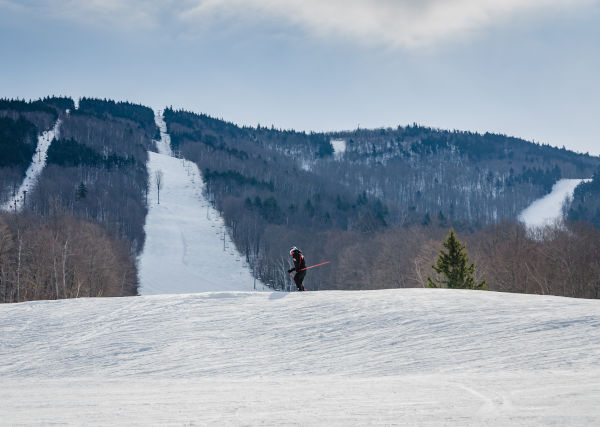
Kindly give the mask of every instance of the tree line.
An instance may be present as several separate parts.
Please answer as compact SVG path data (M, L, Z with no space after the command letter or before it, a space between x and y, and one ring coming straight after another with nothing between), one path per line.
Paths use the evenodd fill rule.
M43 124L37 131L45 130L44 120L50 108L61 121L59 136L50 146L46 165L35 188L29 191L23 212L5 220L10 232L11 252L5 260L5 301L58 297L136 295L137 289L136 258L143 247L145 236L143 229L147 210L148 178L146 170L147 151L153 147L152 138L157 134L152 110L139 105L92 99L81 99L79 110L74 111L74 103L70 98L55 97L29 103L22 101L4 103L3 117L16 123ZM29 254L41 255L35 251L44 245L35 239L36 234L47 237L52 234L57 247L66 245L71 264L71 275L55 270L60 254L56 251L51 259L42 257L47 263L30 273L41 280L33 286L22 286L22 266L33 261L33 257L14 258L27 242ZM0 167L1 192L4 198L10 197L10 191L22 181L25 167L16 172L14 167ZM120 280L105 273L82 275L79 271L94 272L91 262L98 262L99 269L112 265ZM74 243L99 238L92 257L88 257L86 245ZM18 145L13 137L11 149ZM64 281L55 279L64 274ZM2 125L0 132L10 127ZM106 281L106 286L98 281Z
M455 233L465 246L464 252L476 268L472 270L474 284L483 284L492 291L549 295L586 298L600 298L600 230L587 223L570 223L560 226L549 226L543 229L527 230L522 224L511 222L503 222L476 229L461 229ZM428 278L439 277L439 255L446 242L448 229L438 226L415 226L407 227L394 227L365 239L360 236L345 236L350 241L332 264L326 276L320 278L322 288L335 289L369 289L426 287L431 286ZM328 246L340 243L335 240L327 242Z
M281 253L287 254L287 243L292 241L307 250L313 245L318 248L317 233L350 229L366 232L386 226L387 206L375 196L359 192L340 183L331 182L299 164L297 160L304 158L324 158L327 154L324 143L331 149L328 138L309 133L261 128L238 128L231 124L188 112L166 109L165 118L174 148L186 158L197 163L206 183L206 194L223 216L230 229L232 239L251 265L256 275L276 289L281 289L285 284L287 274L282 275Z
M591 181L582 183L575 188L573 199L566 209L568 218L572 221L582 221L589 222L600 228L600 168L598 168Z
M131 104L85 98L81 100L76 114L64 115L60 130L60 139L53 142L49 149L47 165L41 175L36 189L28 198L27 208L37 215L44 217L64 209L71 215L84 220L98 223L112 236L129 242L131 258L139 255L145 241L144 226L147 211L148 177L146 169L147 151L153 147L152 139L156 132L151 108ZM143 116L144 122L134 121Z
M418 211L422 221L441 212L446 217L455 221L464 221L481 226L505 220L515 220L521 211L534 200L548 193L559 178L590 178L600 162L598 158L502 135L454 131L446 131L414 125L394 129L363 130L330 133L331 137L346 141L346 152L335 162L315 162L314 171L368 193L376 195L391 205L395 223L414 222L419 218L413 214Z
M250 264L255 275L275 289L285 289L290 285L288 248L293 244L303 249L309 264L328 260L332 263L311 271L306 284L309 289L358 289L427 286L427 278L439 273L433 268L442 240L451 226L466 243L472 260L477 264L473 283L482 283L483 275L490 290L598 297L594 256L596 231L571 222L568 229L545 230L543 238L532 236L514 220L521 209L548 191L558 178L590 176L598 167L600 159L500 135L438 130L416 126L331 133L310 133L264 127L243 127L201 114L167 108L164 114L175 153L195 162L203 173L206 195L224 218L236 246ZM4 288L14 302L14 278L18 277L17 299L21 299L21 272L15 276L15 250L28 227L43 235L78 235L79 231L105 237L111 244L101 245L106 256L116 254L124 266L132 266L143 245L149 180L145 164L157 133L152 110L137 104L82 98L77 111L71 98L53 97L29 103L17 100L0 103L0 135L9 135L11 143L0 145L0 155L23 148L38 133L61 118L60 138L50 146L47 164L36 188L29 193L23 213L4 220L10 245L11 286ZM569 214L572 219L589 219L597 211L593 201L599 199L597 174L589 185L578 188ZM0 196L6 198L23 177L24 164L0 166ZM61 291L54 267L61 253L54 251L50 279L25 294L52 297L81 294ZM346 153L333 157L332 137L346 140ZM110 287L134 295L135 278ZM86 291L90 296L112 293L95 285ZM86 259L76 244L70 257L72 261ZM580 275L564 266L566 261L587 270ZM68 233L50 227L59 222ZM70 237L57 240L64 245Z
M36 148L38 131L35 125L21 116L16 120L6 117L0 117L0 154L0 168L11 167L16 167L22 171L26 170L30 163Z
M91 222L79 220L68 214L59 214L47 217L34 216L29 213L0 213L0 302L6 303L45 299L137 295L137 281L135 264L129 255L126 242L111 237L99 226Z
M427 274L414 248L422 248L422 238L429 242L441 239L440 232L454 226L458 231L477 232L495 224L515 221L520 211L537 198L548 192L558 178L590 174L600 159L500 135L437 130L414 125L395 129L363 130L318 135L263 127L241 127L203 115L166 109L165 118L175 148L185 157L196 162L204 174L207 195L224 217L235 243L261 279L278 290L289 286L287 246L293 244L302 248L309 261L331 260L333 264L311 273L308 287L315 289L356 289L388 287L425 286ZM331 156L332 151L320 148L332 138L345 139L347 148L342 156ZM411 252L405 256L382 250L392 244L392 235L399 252ZM490 289L498 289L496 282L490 280ZM415 274L423 279L415 281Z
M14 195L21 183L30 164L37 145L38 135L51 128L59 117L59 110L52 104L60 98L51 97L29 102L21 100L0 99L0 205Z

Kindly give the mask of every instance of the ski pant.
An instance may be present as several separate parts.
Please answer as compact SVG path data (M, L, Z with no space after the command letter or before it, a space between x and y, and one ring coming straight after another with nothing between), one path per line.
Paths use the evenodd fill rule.
M296 273L294 277L294 281L296 285L298 290L304 290L303 284L302 283L306 274L306 271L304 270Z

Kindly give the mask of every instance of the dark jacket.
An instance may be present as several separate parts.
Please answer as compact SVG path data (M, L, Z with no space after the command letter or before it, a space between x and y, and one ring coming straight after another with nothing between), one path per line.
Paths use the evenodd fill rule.
M292 255L292 256L294 263L294 268L289 271L295 271L299 272L305 268L306 267L304 255L299 251L294 251Z

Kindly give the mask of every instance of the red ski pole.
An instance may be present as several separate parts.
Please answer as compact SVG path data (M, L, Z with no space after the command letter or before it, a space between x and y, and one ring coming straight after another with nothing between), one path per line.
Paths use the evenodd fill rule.
M326 264L331 263L328 261L326 261L318 264L303 268L297 271L301 271L313 268Z

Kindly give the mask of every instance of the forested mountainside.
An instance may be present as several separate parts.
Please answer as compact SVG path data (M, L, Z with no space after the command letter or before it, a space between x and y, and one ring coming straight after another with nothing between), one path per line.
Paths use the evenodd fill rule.
M452 226L468 244L472 259L492 290L541 293L596 298L600 295L600 237L597 229L581 224L567 224L568 230L547 230L543 239L535 239L515 220L520 211L543 194L560 178L590 178L598 170L600 159L501 135L439 130L419 126L327 133L310 133L261 127L243 127L205 115L166 108L164 115L174 152L198 164L206 184L206 194L224 218L234 242L261 280L278 290L289 280L289 247L294 244L303 250L310 264L328 260L328 265L311 271L305 283L309 289L357 289L424 286L441 242ZM49 147L46 164L34 188L28 191L23 208L0 213L0 301L8 302L30 299L82 296L132 295L137 293L136 259L143 247L149 179L145 164L159 134L151 108L127 102L82 98L77 107L71 98L49 97L36 101L0 100L0 200L2 204L14 196L35 153L38 136L58 123L58 136ZM568 218L596 222L600 197L598 171L593 181L578 188ZM332 141L346 150L334 152Z
M591 223L600 229L600 167L594 174L592 181L583 183L576 188L573 196L573 200L568 211L568 218L572 221L582 221Z
M22 180L36 147L36 135L52 127L56 120L60 120L58 139L52 142L47 154L47 163L35 187L27 194L23 211L1 213L0 233L5 244L0 245L0 298L4 301L72 296L135 295L137 291L136 257L143 247L148 181L145 165L156 131L151 108L124 102L82 98L76 111L72 98L46 98L35 102L5 100L0 102L0 136L0 158L4 159L0 165L0 202L4 203L13 195ZM37 256L45 249L45 257Z
M144 237L143 227L147 210L145 197L147 193L148 177L146 170L147 152L153 145L152 140L156 133L153 112L150 108L128 103L82 98L79 103L79 108L65 117L60 127L60 138L50 146L47 165L40 179L39 186L30 201L30 208L39 215L44 216L51 213L55 204L65 208L74 216L99 223L113 236L128 240L132 254L138 254L143 247Z
M332 260L326 268L311 271L310 288L358 289L372 287L422 286L439 242L450 226L488 238L493 234L522 235L510 224L527 205L550 190L553 184L562 177L589 177L600 163L600 159L500 135L444 131L416 126L322 134L286 131L263 127L249 128L190 112L167 109L164 115L174 148L184 157L196 162L204 174L208 193L230 227L233 239L263 280L277 288L283 286L287 277L287 250L290 243L301 247L310 261ZM500 283L491 280L491 289L515 289L524 286L513 281ZM330 140L344 140L345 153L334 154ZM500 232L496 224L505 224Z
M345 141L346 151L340 162L332 162L330 167L315 169L355 188L360 188L393 204L400 213L400 222L413 211L428 215L442 215L448 219L483 225L505 220L514 220L531 201L549 192L559 178L590 178L600 162L598 158L502 135L440 130L414 125L395 129L361 130L331 134L333 138Z
M59 112L65 109L56 108L56 104L63 104L67 98L46 98L42 100L30 102L15 100L0 100L0 203L7 199L9 191L15 191L22 181L26 170L30 163L37 144L37 137L41 132L50 128L59 117Z

